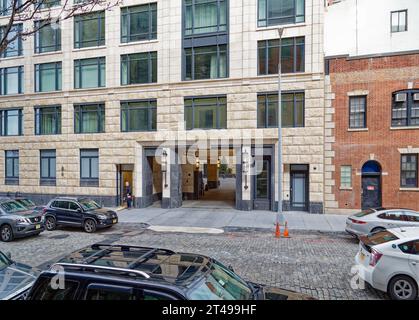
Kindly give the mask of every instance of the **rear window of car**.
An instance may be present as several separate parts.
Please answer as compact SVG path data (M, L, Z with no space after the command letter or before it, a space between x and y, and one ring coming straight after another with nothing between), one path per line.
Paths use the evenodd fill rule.
M366 216L375 212L375 211L371 209L368 209L364 210L356 214L355 213L355 217L362 217Z
M367 235L362 237L361 241L365 243L365 244L369 246L383 244L391 241L398 240L399 238L388 230L383 230L385 231L374 232L376 233L371 233Z

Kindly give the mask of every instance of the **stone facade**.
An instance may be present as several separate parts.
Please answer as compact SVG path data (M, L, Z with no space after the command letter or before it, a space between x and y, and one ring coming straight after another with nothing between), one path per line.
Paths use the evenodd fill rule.
M0 193L19 192L24 194L71 195L88 195L98 197L116 197L118 192L116 176L118 163L135 165L133 192L140 200L144 193L142 163L144 148L151 146L156 147L167 140L171 144L179 136L192 143L201 137L213 141L224 139L251 139L263 135L264 143L276 144L277 140L277 129L257 129L257 94L278 90L277 76L257 76L257 40L278 38L277 27L257 28L257 0L229 1L229 79L182 81L182 1L167 1L158 1L158 33L157 40L120 44L120 7L115 7L106 12L106 46L81 49L73 49L73 19L62 21L62 52L34 54L34 42L32 38L24 41L24 57L1 59L0 67L24 65L25 95L1 96L0 108L23 107L23 136L1 137L0 150ZM322 0L306 0L306 22L287 26L283 37L305 36L305 73L283 75L282 90L303 90L305 94L305 126L301 128L287 128L283 130L285 172L283 189L285 202L290 199L288 164L309 164L309 198L315 211L323 212L324 194L324 175L328 172L324 162L324 136L325 130L323 58L323 14L324 4ZM184 96L227 95L227 129L186 131L184 124ZM158 51L158 84L120 86L120 54ZM120 100L149 99L157 99L157 131L122 133L120 129ZM73 89L73 59L106 56L106 87L98 89ZM74 104L84 102L105 102L105 132L97 134L74 134ZM38 136L34 135L34 106L60 104L62 108L62 131L61 135ZM62 61L62 91L50 93L34 93L34 64ZM99 148L99 187L80 187L79 154L81 148ZM57 163L57 186L39 186L40 149L56 149ZM4 185L4 150L20 150L20 174L18 186ZM161 185L153 193L162 193L164 205L168 207L181 205L177 199L168 200L176 190L171 187L169 191L161 190ZM169 177L179 184L181 177L173 172L179 171L179 165L172 165ZM144 0L126 0L123 5L127 6L149 2Z

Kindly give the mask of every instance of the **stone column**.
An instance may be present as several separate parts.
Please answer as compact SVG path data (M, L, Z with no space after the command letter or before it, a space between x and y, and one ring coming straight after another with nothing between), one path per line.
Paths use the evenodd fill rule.
M163 177L162 208L177 208L182 206L182 172L177 150L174 148L164 148L167 154L167 163L166 182L163 173Z

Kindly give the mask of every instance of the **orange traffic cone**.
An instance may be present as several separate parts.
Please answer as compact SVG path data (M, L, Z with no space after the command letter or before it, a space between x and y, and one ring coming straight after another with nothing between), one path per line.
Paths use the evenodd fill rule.
M275 237L278 238L280 238L280 227L278 222L277 221L276 226Z
M286 238L289 238L289 231L287 226L287 222L285 222L285 228L283 236Z

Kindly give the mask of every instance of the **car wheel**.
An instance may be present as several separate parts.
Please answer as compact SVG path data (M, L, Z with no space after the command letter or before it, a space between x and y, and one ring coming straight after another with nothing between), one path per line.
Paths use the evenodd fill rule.
M96 223L95 221L91 219L87 219L84 224L84 230L88 233L92 233L96 231Z
M47 217L45 222L45 226L48 231L52 231L56 229L56 221L54 217L48 216L50 217Z
M381 227L375 227L377 228L373 228L371 231L371 233L379 232L382 231L387 230L385 228Z
M415 300L417 297L417 288L416 284L410 277L406 276L396 276L390 281L388 293L392 300Z
M3 225L0 229L0 237L1 241L5 242L9 242L13 240L14 237L12 228L8 225Z

